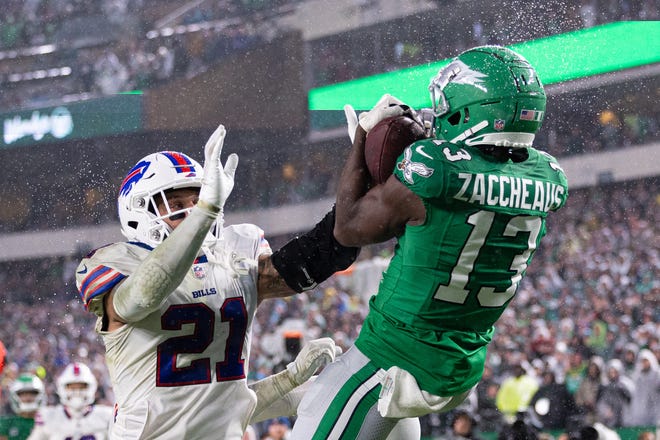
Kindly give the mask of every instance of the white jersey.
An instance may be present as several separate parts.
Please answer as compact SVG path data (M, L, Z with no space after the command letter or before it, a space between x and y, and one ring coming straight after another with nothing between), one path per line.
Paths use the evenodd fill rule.
M68 410L62 405L41 407L35 417L35 426L27 440L104 440L109 438L109 430L113 416L113 408L106 405L94 405L90 406L78 415Z
M246 379L251 341L251 326L257 307L258 256L272 253L262 230L254 225L242 224L223 229L223 238L209 255L204 254L197 258L180 286L168 296L158 310L137 323L130 323L113 332L101 332L101 317L97 323L97 331L102 335L106 350L106 361L112 381L117 412L112 429L112 438L123 439L240 439L256 405L256 396L247 386ZM77 269L78 288L86 305L94 298L109 292L125 278L131 275L152 250L142 243L116 243L97 250L83 259Z

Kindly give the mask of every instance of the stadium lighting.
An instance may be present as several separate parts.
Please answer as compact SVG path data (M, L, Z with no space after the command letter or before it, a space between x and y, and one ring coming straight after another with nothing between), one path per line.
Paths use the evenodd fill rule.
M34 80L38 80L47 78L51 78L68 76L72 74L72 68L68 66L64 66L47 69L40 69L38 70L20 73L12 73L7 76L7 82L17 82ZM2 83L1 79L0 83Z
M612 23L507 46L518 52L530 61L534 66L545 85L557 84L656 63L660 62L660 21L628 21ZM430 79L435 75L440 68L448 63L449 58L441 61L320 87L310 90L308 100L309 110L341 110L347 102L357 109L364 110L370 109L385 92L390 93L417 108L429 106L429 98L425 91Z

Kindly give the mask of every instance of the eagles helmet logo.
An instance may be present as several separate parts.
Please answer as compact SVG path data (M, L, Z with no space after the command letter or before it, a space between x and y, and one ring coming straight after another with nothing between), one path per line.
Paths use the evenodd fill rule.
M487 93L488 91L484 80L489 77L481 72L472 69L466 64L459 60L455 60L450 67L458 67L458 73L450 81L458 84L471 85Z

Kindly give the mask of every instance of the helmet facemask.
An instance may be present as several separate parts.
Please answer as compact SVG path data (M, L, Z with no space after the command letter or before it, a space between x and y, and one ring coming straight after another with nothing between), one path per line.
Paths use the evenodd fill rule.
M432 80L429 86L429 90L431 95L433 114L436 118L442 116L449 112L450 108L444 93L444 90L448 83L460 73L461 69L460 62L454 61L444 68L440 70L436 76Z
M144 216L150 218L148 232L150 239L155 243L160 243L172 232L172 228L165 220L175 221L186 217L191 211L191 207L186 207L179 209L172 209L171 205L168 200L168 194L174 189L167 189L165 190L160 190L153 194L143 194L135 198L136 212L142 211Z
M21 375L10 385L9 394L10 405L15 414L30 413L37 411L42 405L45 399L45 388L42 381L37 376L31 375ZM31 394L31 398L25 399L25 394Z
M94 403L98 384L95 377L87 365L80 363L74 363L67 366L60 375L57 380L57 393L61 403L73 412L78 413Z
M94 399L90 397L90 392L88 384L84 383L71 383L66 386L66 406L76 411L80 411L93 403ZM81 386L78 388L75 386Z

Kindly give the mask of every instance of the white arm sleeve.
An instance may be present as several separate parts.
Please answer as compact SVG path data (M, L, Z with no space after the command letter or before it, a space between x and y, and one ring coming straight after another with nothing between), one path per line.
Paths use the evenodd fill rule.
M113 306L120 319L126 322L136 322L147 316L157 309L166 297L180 285L187 272L191 267L211 226L217 215L199 206L200 202L191 211L184 221L179 224L169 237L153 250L150 254L139 266L136 271L127 278L116 288L113 298Z
M263 393L255 389L254 385L264 382L273 377L271 376L249 386L258 394L258 404L250 420L250 424L260 422L266 420L283 416L293 416L297 414L297 408L304 395L317 376L314 376L306 382L280 397L271 401L270 405L263 405L261 400Z
M257 382L250 384L249 388L253 390L257 396L257 406L254 412L255 415L261 412L276 401L284 396L298 386L298 384L289 370L285 370L267 377Z

